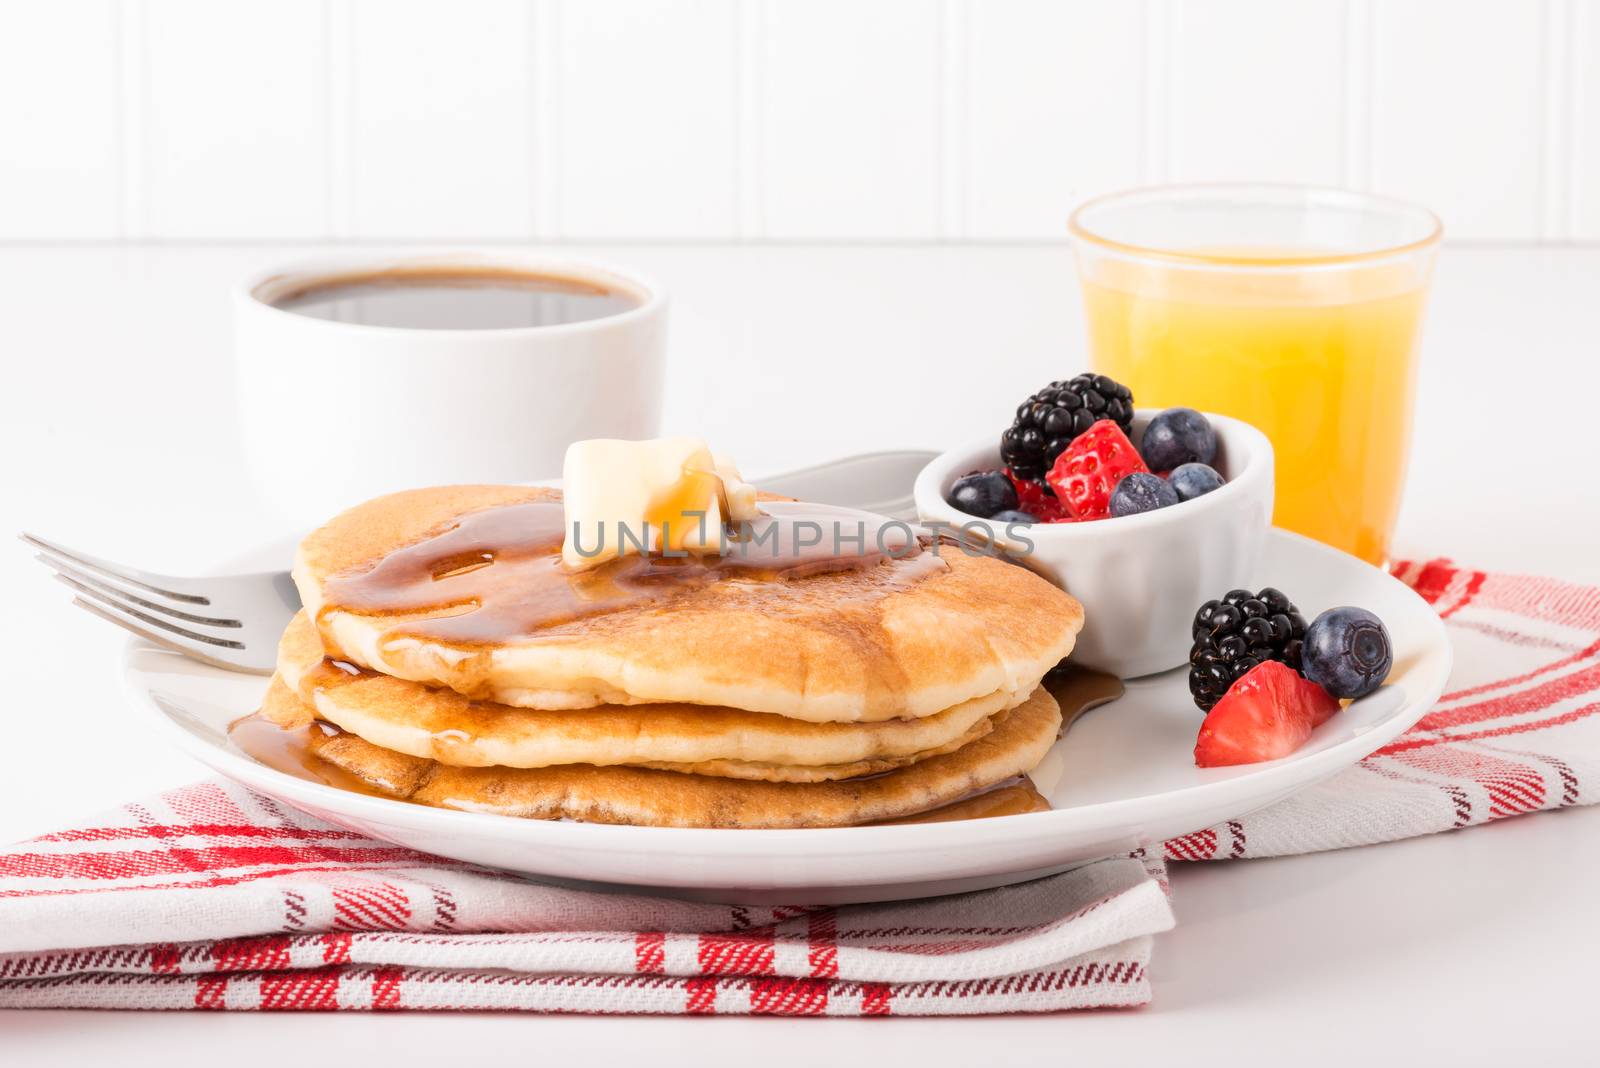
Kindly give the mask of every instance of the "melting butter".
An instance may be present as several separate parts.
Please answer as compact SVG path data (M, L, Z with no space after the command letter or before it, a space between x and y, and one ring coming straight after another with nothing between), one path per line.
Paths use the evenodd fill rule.
M744 482L730 458L713 454L703 440L689 436L639 441L594 439L573 443L566 452L563 471L564 527L562 558L567 567L581 571L630 554L672 553L717 554L722 551L724 524L751 521L758 517L755 488Z

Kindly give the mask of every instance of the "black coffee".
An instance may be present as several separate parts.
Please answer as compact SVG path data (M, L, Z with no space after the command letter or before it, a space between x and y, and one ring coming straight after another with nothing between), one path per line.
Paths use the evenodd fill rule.
M587 280L491 268L427 269L406 268L317 281L272 301L274 306L300 314L332 321L378 326L423 329L499 329L569 324L612 316L637 307L640 301L632 294Z

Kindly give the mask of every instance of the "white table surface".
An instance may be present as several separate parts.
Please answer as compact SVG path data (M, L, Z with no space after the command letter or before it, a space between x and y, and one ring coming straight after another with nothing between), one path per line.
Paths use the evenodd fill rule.
M1027 1053L1099 1063L1348 1065L1353 1060L1482 1063L1514 1050L1528 1063L1559 1052L1600 1059L1592 1024L1593 963L1599 949L1600 809L1562 811L1394 845L1274 861L1174 866L1177 929L1156 941L1153 1004L1145 1010L1024 1019L842 1021L417 1015L273 1016L183 1014L0 1013L0 1060L10 1063L312 1063L338 1056L432 1058L522 1048L552 1063L641 1055L659 1064L852 1062L893 1057L931 1064L1021 1060ZM952 444L1000 428L1021 396L1086 364L1070 256L1063 248L651 247L574 249L638 267L675 293L665 428L703 434L756 475L868 449ZM29 529L91 551L177 572L199 569L283 531L252 501L231 419L227 285L245 271L315 249L211 246L190 248L0 248L0 530ZM1453 556L1462 562L1600 582L1600 432L1595 429L1600 366L1592 324L1600 294L1600 250L1450 249L1443 253L1429 315L1412 467L1397 552ZM0 781L0 842L42 832L114 803L198 777L202 768L133 726L118 684L119 633L75 609L20 545L0 554L0 584L12 608L0 617L7 685ZM302 423L336 417L339 402L308 387ZM1507 445L1495 429L1512 416L1519 422Z

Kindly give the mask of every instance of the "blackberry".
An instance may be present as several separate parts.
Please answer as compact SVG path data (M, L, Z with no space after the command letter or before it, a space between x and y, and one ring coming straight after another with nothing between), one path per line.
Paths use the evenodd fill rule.
M1263 661L1278 661L1301 673L1302 645L1308 625L1301 614L1282 592L1268 586L1255 593L1241 589L1231 590L1220 599L1208 601L1197 612L1192 626L1193 644L1190 657L1189 688L1197 707L1208 713L1234 682Z
M1020 478L1041 480L1059 455L1073 439L1100 419L1112 419L1126 433L1130 431L1133 412L1133 396L1128 388L1103 375L1084 373L1069 380L1052 382L1019 405L1013 424L1003 432L999 446L1003 462Z

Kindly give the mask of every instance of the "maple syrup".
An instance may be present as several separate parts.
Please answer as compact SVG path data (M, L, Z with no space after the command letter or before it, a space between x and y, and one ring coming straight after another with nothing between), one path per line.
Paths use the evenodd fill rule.
M258 712L235 721L228 726L228 739L233 746L259 763L299 779L371 796L392 797L358 777L316 756L314 750L313 731L324 737L335 737L343 732L331 724L318 720L304 726L288 728L280 726Z
M1021 776L943 806L909 816L883 821L877 825L903 825L970 820L1047 811L1052 807L1028 777Z
M627 555L587 570L571 571L561 559L565 509L560 501L537 501L469 513L444 532L388 554L367 571L332 578L326 583L321 616L340 609L367 616L411 617L391 628L384 639L417 638L468 646L496 645L613 612L667 602L697 588L726 580L783 583L832 572L872 569L876 579L901 587L949 566L935 553L925 551L902 524L866 525L858 542L853 526L844 540L832 537L833 524L861 522L860 514L818 508L815 515L764 516L742 526L720 555L667 554Z

